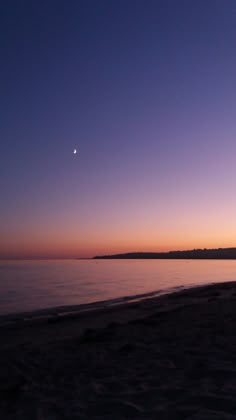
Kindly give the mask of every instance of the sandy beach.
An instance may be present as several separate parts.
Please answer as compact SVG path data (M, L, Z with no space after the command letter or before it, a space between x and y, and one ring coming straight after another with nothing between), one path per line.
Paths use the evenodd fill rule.
M236 283L231 282L193 288L171 294L108 308L102 308L78 314L48 317L35 321L19 321L8 324L1 323L0 365L0 418L5 420L32 419L42 420L73 419L166 419L170 420L181 419L201 420L210 419L236 419Z

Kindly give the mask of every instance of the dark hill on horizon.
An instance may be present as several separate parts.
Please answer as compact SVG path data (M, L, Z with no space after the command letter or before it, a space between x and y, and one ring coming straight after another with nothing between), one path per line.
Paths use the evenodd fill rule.
M217 249L197 249L180 251L158 252L135 252L120 254L97 256L93 257L93 259L236 259L236 248L219 248Z

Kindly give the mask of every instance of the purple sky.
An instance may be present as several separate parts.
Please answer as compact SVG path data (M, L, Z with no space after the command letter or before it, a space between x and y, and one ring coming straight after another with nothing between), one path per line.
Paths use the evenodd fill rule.
M53 1L13 1L0 4L1 89L0 220L0 257L60 257L91 256L95 254L132 251L153 251L202 247L236 246L236 183L236 79L236 2L232 0L211 0L185 1L181 0ZM79 154L73 155L73 148L78 148Z

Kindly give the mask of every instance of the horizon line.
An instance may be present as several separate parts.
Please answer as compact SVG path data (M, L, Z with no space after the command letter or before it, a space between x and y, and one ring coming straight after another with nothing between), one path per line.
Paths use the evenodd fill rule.
M0 261L13 260L69 260L86 260L93 259L101 257L107 257L127 255L140 254L150 254L148 255L161 254L166 255L174 253L180 253L198 251L207 251L232 250L236 250L236 246L234 247L227 247L209 248L203 247L205 248L194 248L181 250L161 251L137 251L121 252L117 253L109 254L96 255L88 257L77 257L73 256L67 257L69 256L62 257L56 256L52 257L48 256L7 256L1 257L0 255Z

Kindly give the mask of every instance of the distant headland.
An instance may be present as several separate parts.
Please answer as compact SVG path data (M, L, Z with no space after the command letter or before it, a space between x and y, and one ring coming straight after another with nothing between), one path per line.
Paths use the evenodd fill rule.
M209 249L203 248L205 249L197 249L180 251L158 252L133 252L120 254L97 256L93 257L93 259L236 259L236 248L227 248Z

